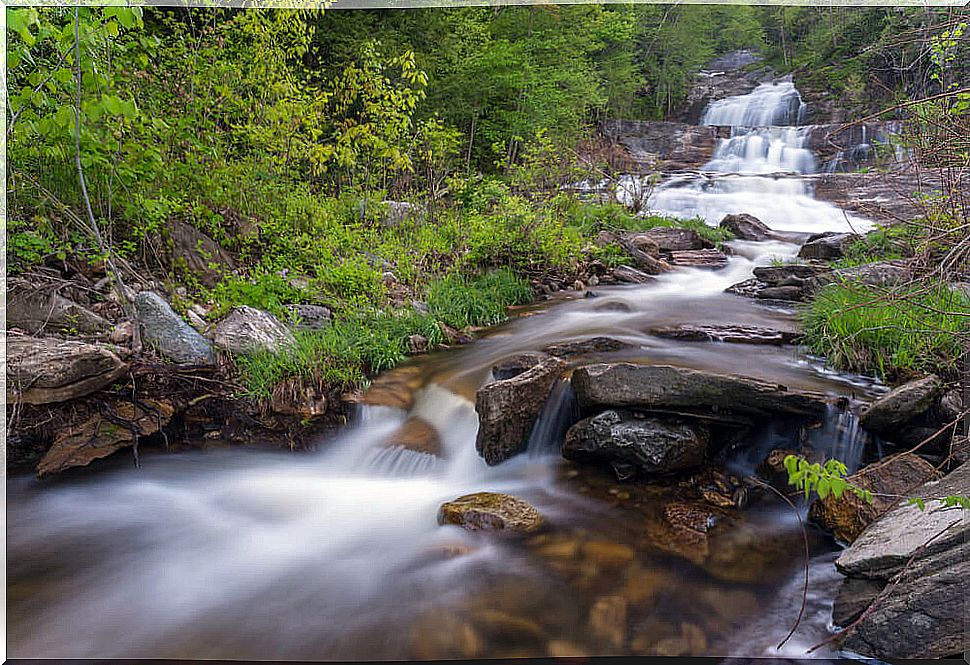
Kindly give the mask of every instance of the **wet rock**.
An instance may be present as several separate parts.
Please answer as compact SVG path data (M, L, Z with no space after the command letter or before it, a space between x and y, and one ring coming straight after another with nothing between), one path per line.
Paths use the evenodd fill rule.
M6 341L6 354L7 401L11 404L21 402L32 404L43 404L63 402L90 394L122 378L128 371L127 365L106 346L48 338L9 335Z
M429 349L429 342L426 336L415 334L407 337L407 346L409 355L417 355L427 353Z
M520 375L535 367L540 364L548 358L547 354L540 352L526 352L503 360L496 364L492 368L492 376L497 380L506 380Z
M331 325L332 314L330 310L324 306L308 304L290 304L285 308L295 322L293 327L297 330L310 331L322 330Z
M760 289L756 292L757 299L797 302L804 300L806 295L803 288L798 286L776 286L772 287L767 287Z
M943 384L934 374L911 382L898 387L874 401L859 418L860 425L871 432L891 436L895 430L925 413L943 392Z
M744 297L754 298L761 289L765 287L765 283L756 278L751 278L732 285L726 288L725 292L730 293Z
M414 403L415 392L424 384L424 378L420 367L411 365L400 367L380 375L372 382L368 390L360 399L361 403L368 405L389 407L409 411Z
M847 478L848 482L873 493L873 503L869 503L848 491L838 500L832 495L812 503L809 517L831 531L835 537L847 543L854 541L863 530L880 515L885 512L897 501L895 497L908 496L916 488L936 476L935 467L913 453L901 453L866 467Z
M472 616L478 629L491 639L492 643L513 644L531 643L545 640L545 633L539 624L533 620L496 609L486 608L474 612Z
M713 248L713 244L702 238L695 230L672 227L656 227L644 232L644 235L655 243L660 251L664 253L708 249Z
M584 559L601 569L612 569L621 568L632 562L635 556L634 550L630 547L621 543L599 540L591 540L582 544L581 552Z
M621 648L626 638L627 601L622 596L604 596L594 601L589 611L588 628L591 635L608 649L615 650Z
M417 452L440 457L442 452L441 440L437 431L430 423L419 417L413 416L406 419L399 428L385 439L383 445L389 447L399 446Z
M177 270L188 270L195 274L203 285L212 288L222 279L223 275L232 271L235 266L233 259L216 241L189 224L175 220L170 222L167 227L172 247L172 266Z
M651 329L649 333L658 337L690 341L709 341L746 344L780 345L793 344L798 334L794 332L753 326L731 325L692 325L688 324L674 327Z
M120 345L125 344L131 341L133 332L133 326L131 321L123 321L113 328L109 334L109 340L111 343Z
M583 658L591 656L590 652L579 645L566 640L551 640L547 645L546 652L549 657L556 658Z
M562 360L543 354L527 354L522 357L523 362L529 364L529 368L505 378L487 383L476 392L475 409L479 416L479 428L476 439L476 449L489 465L496 465L524 451L533 427L553 386L565 368L565 364Z
M652 652L660 656L683 656L704 654L707 649L707 639L701 628L692 623L681 623L681 635L674 637L668 637L657 642L654 646Z
M665 474L697 466L703 462L709 439L707 428L702 424L692 424L680 419L665 417L638 417L630 411L609 410L581 421L568 430L562 448L563 457L577 461L594 461L621 465L632 465L640 472L648 474Z
M722 251L715 249L703 249L697 250L673 251L670 255L670 263L675 266L682 267L690 267L717 270L725 268L728 264L728 258Z
M573 374L572 384L581 408L588 412L600 408L628 407L649 409L654 408L675 408L705 412L749 414L780 413L803 416L824 414L826 402L823 395L803 391L791 390L782 385L769 383L746 377L724 375L708 372L662 365L637 365L629 363L603 363L578 368Z
M621 265L614 268L613 273L614 278L619 282L637 284L644 284L653 281L655 278L631 266Z
M865 264L848 268L843 268L819 275L808 281L808 288L813 291L833 282L883 287L895 286L907 282L912 278L913 274L908 262L904 260L892 260Z
M886 584L883 580L871 580L859 578L845 578L839 588L833 605L832 616L833 622L839 626L846 626L861 615L875 599L884 588Z
M460 331L448 325L441 321L439 321L438 326L441 330L447 344L450 345L457 345L470 343L476 340L474 336L462 331Z
M826 260L835 260L843 257L846 250L851 244L861 239L859 235L852 233L839 233L827 232L809 237L798 253L799 258Z
M274 412L287 415L294 415L306 419L313 418L325 415L328 409L328 401L327 396L311 386L304 386L297 381L291 384L287 383L280 384L274 391L270 401L270 407Z
M453 524L469 530L501 530L517 532L533 532L541 528L544 522L542 516L533 506L519 498L506 494L487 492L482 492L463 496L443 504L438 511L438 524Z
M420 618L413 627L410 642L411 656L417 660L470 659L483 655L485 642L472 625L455 614L445 609L436 609Z
M725 216L720 222L719 227L728 230L737 238L741 240L756 241L762 241L771 239L775 237L773 231L757 218L749 214L742 213L740 214L730 214Z
M12 279L8 287L6 303L6 324L8 328L17 328L34 335L47 331L66 331L84 333L103 333L111 329L111 325L107 320L83 306L59 294L56 289L56 285L37 286L18 279Z
M271 313L247 306L238 306L216 324L212 332L212 338L215 344L233 354L243 354L261 351L280 352L294 345L295 341L291 332Z
M599 336L582 340L552 345L544 348L543 352L559 358L567 358L597 353L606 353L634 347L636 345L613 338L604 336Z
M161 296L151 291L142 291L135 296L134 303L138 319L142 329L142 340L153 347L160 354L177 363L211 365L216 363L217 357L210 343L178 315Z
M108 419L100 414L92 416L78 426L68 428L59 432L52 445L36 468L38 476L42 477L61 472L69 468L86 466L93 461L107 456L125 447L133 445L137 438L153 434L168 423L175 409L170 403L145 398L136 405L126 402L111 406L112 419Z
M828 265L799 264L793 263L779 265L755 267L753 271L754 277L770 286L776 286L793 277L803 280L809 279L828 272L832 270Z

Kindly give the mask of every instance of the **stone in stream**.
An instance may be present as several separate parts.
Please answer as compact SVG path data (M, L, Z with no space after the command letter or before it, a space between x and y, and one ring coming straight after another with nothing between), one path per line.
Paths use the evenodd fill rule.
M295 343L292 333L271 313L244 305L236 307L216 324L212 332L212 337L215 344L233 354L243 354L261 351L279 352L292 347Z
M846 249L853 243L861 239L859 235L852 233L842 233L827 232L810 236L797 254L800 258L830 260L838 259L843 257Z
M563 358L598 353L607 353L635 347L637 345L602 335L590 338L573 342L566 342L545 347L543 352L556 357Z
M792 264L754 267L753 273L756 278L769 286L777 286L790 279L795 278L803 280L812 278L825 273L831 272L832 268L826 265L804 264Z
M847 477L849 483L873 493L873 500L871 504L848 491L839 498L829 495L824 499L814 500L809 513L809 517L829 530L840 540L850 544L873 521L899 500L895 497L908 496L916 488L937 475L935 467L913 453L903 453L879 461Z
M507 494L488 492L481 492L462 496L441 505L438 514L438 523L456 525L468 530L500 530L516 532L533 532L538 530L545 524L542 515L532 505L521 499Z
M217 357L211 345L204 337L181 318L160 295L151 291L142 291L135 296L134 303L144 342L155 348L158 353L177 363L211 365L217 363Z
M679 251L685 251L709 249L714 247L713 243L704 239L695 230L675 227L655 227L642 233L648 238L654 242L662 253L669 253Z
M620 265L613 269L613 275L616 280L620 282L636 284L642 284L654 281L653 277L633 267L624 265Z
M553 387L566 366L562 360L545 354L523 354L509 360L514 367L503 369L504 364L499 366L497 380L487 383L476 392L475 409L479 417L479 428L476 439L476 448L488 465L496 465L524 451L533 427Z
M845 649L864 655L882 659L901 658L942 658L957 655L970 649L970 636L965 629L965 600L970 592L970 522L961 509L942 510L939 503L928 500L937 497L970 494L970 464L965 463L940 480L927 483L911 492L913 496L928 499L925 511L907 503L902 503L872 523L837 559L836 566L847 577L875 580L885 583L895 578L897 583L850 632L843 645Z
M386 437L382 445L386 447L402 447L417 452L440 457L442 452L440 437L435 427L420 417L412 416L405 420L397 430Z
M737 238L741 240L756 241L763 241L775 238L775 235L773 231L757 218L749 214L742 213L740 214L730 214L725 216L720 222L719 227L728 230Z
M866 429L877 434L891 435L902 426L912 421L926 412L943 392L944 387L939 378L934 375L929 375L898 387L871 403L859 419L860 425Z
M129 368L108 346L48 338L8 335L6 342L6 394L8 403L46 404L63 402L88 395L124 377Z
M698 466L703 463L709 440L709 434L706 425L669 417L643 417L626 410L608 410L573 425L567 432L562 448L564 458L577 461L595 461L623 467L632 465L639 473L654 474L665 474Z
M734 376L664 365L638 365L630 363L604 363L580 367L573 373L572 384L580 406L587 413L599 409L623 407L647 409L659 408L722 412L729 414L784 414L796 416L821 416L826 408L825 395L804 391L792 390L783 385L773 384L748 377Z
M688 341L711 341L744 344L780 345L793 344L798 335L796 332L754 326L732 325L686 325L652 329L647 332L652 335L664 338Z
M670 252L670 262L673 266L700 268L715 270L724 269L728 264L728 257L718 249L708 249L677 251Z

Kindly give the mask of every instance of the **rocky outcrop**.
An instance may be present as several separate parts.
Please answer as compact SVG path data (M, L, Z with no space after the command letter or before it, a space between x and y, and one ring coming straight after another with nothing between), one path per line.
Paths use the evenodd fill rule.
M625 410L609 410L581 421L568 430L562 448L564 458L579 461L596 461L611 464L623 478L629 478L631 469L640 474L665 474L698 466L703 462L709 441L709 433L703 424L693 424L681 419L665 417L647 417Z
M680 267L688 267L718 270L727 267L728 263L728 258L722 251L715 249L701 249L697 250L674 251L670 253L670 263L675 266Z
M127 371L127 365L107 346L55 339L12 335L7 337L6 353L7 399L9 403L47 404L67 401L88 395L123 377Z
M189 224L175 220L167 225L172 248L172 267L176 270L188 270L197 276L202 284L210 288L215 286L225 274L232 271L235 266L233 259L216 241Z
M711 159L716 141L716 132L710 128L687 123L655 121L608 120L600 126L601 133L608 139L621 145L630 156L635 164L643 168L686 169L701 167Z
M810 236L802 246L798 254L799 258L825 260L835 260L843 257L847 248L853 243L861 239L859 235L851 233L839 233L827 232Z
M624 283L637 284L643 284L653 281L655 278L633 267L624 265L619 265L613 271L613 275L617 281Z
M713 244L703 238L694 230L675 227L655 227L642 234L654 242L661 253L668 253L682 251L700 250L713 248Z
M469 530L499 530L515 532L534 532L541 528L544 522L542 515L530 504L519 498L506 494L487 492L481 492L463 496L443 504L438 511L438 523L456 525Z
M782 345L793 344L798 336L797 332L753 326L735 325L693 325L687 324L679 326L653 329L648 333L660 337L688 341L723 342L728 343L770 345Z
M847 482L873 493L872 504L847 491L840 499L831 494L813 503L810 510L810 518L819 523L832 532L835 537L847 543L852 543L868 525L899 500L895 497L906 496L916 488L936 476L935 467L913 453L902 453L866 467L847 478Z
M900 386L873 402L860 417L860 425L869 431L879 434L891 434L900 427L912 421L926 412L943 392L943 385L938 377L931 375L920 379L912 381Z
M819 394L792 390L782 385L772 384L751 378L725 375L670 366L617 363L592 365L579 368L573 373L572 384L581 408L588 412L598 409L620 407L647 409L670 408L692 411L749 414L777 413L800 416L818 416L825 411L825 397Z
M942 510L939 503L928 501L926 510L907 504L901 504L870 525L836 561L837 568L851 579L873 580L885 584L895 579L894 587L885 589L877 604L870 607L844 640L843 648L865 655L883 659L912 658L939 658L957 655L970 649L970 640L965 630L965 599L970 591L970 522L960 509ZM916 497L929 498L970 493L970 464L964 464L943 479L927 483L913 492ZM859 613L860 602L856 601L851 613ZM850 597L836 603L848 604Z
M771 266L761 266L754 269L754 277L728 287L725 291L738 295L766 300L797 302L805 300L817 287L816 279L832 271L828 265L804 264L784 264Z
M475 407L479 417L479 428L476 439L476 449L489 465L496 465L524 451L532 429L552 388L566 366L560 359L544 354L524 354L511 360L514 367L507 367L509 361L500 366L496 380L485 384L477 391Z
M22 280L10 280L6 303L6 323L8 328L18 328L34 336L45 331L68 331L80 333L105 333L111 329L111 325L107 320L83 306L59 294L53 285L37 286L29 284Z
M216 324L212 332L212 339L217 346L233 354L243 354L262 351L280 352L296 343L292 334L272 313L246 306L240 306L235 308L225 317Z
M134 303L139 323L142 329L142 341L153 347L161 355L177 363L190 364L212 365L217 362L217 357L211 345L204 337L181 318L161 296L152 291L142 291L135 296Z
M730 214L725 216L720 222L719 227L727 230L740 240L757 241L763 241L771 239L777 236L773 231L757 218L749 214L743 213L739 214Z

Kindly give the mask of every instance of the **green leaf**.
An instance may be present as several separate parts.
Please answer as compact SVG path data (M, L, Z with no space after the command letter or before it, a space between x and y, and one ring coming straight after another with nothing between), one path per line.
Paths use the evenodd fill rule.
M829 480L825 478L821 478L818 482L816 490L818 494L821 499L825 499L830 492L830 487Z

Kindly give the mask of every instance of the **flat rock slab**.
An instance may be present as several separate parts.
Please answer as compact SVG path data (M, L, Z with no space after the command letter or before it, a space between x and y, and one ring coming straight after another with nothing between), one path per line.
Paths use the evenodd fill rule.
M804 264L793 263L771 266L761 266L754 268L753 273L756 278L770 286L777 286L792 278L803 280L812 278L825 273L831 272L832 268L826 265Z
M655 243L661 252L666 253L712 248L713 244L703 238L694 230L674 227L656 227L642 233Z
M453 524L469 530L500 530L520 532L534 532L543 526L544 520L539 511L527 502L512 495L488 492L480 492L463 496L443 504L438 511L438 524Z
M88 395L112 383L126 374L127 366L112 350L105 346L65 340L24 336L7 336L7 401L12 403L18 400L32 404L44 404L62 402Z
M818 416L825 412L826 400L822 394L791 390L782 385L769 383L752 378L733 376L663 365L639 365L628 363L603 363L578 368L572 375L572 384L580 406L586 412L617 407L647 408L676 408L721 411L729 413L754 414L777 413L800 416Z
M722 342L729 343L769 345L782 345L793 344L799 335L795 332L754 326L728 325L684 325L672 327L652 329L649 333L658 337L688 341Z
M653 281L655 278L642 271L630 266L621 265L614 268L613 273L614 278L620 282L636 284L643 284Z
M716 249L701 249L698 250L673 251L670 255L670 263L675 266L680 267L690 267L717 270L725 268L728 264L728 257L722 252Z
M567 358L589 354L602 353L607 353L635 347L636 345L606 336L597 336L588 339L551 345L542 349L546 354L561 358Z

